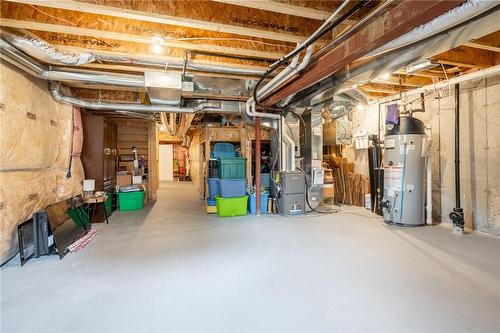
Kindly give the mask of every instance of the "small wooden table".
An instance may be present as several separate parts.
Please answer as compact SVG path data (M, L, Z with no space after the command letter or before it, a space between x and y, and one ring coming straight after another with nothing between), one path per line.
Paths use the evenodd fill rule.
M87 206L87 213L89 214L90 222L91 225L95 214L96 208L100 203L103 207L106 223L109 224L108 217L106 210L105 203L106 202L108 198L106 194L105 194L97 196L93 195L94 196L88 196L84 198L84 201ZM90 208L92 204L95 207L92 211L92 217L90 217Z

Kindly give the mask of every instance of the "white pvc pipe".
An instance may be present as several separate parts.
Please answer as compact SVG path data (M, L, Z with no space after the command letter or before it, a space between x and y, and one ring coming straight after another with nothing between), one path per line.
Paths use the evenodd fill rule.
M290 170L286 170L286 168L283 168L287 171L295 171L295 144L293 140L284 132L283 131L282 135L285 140L290 146L290 155L289 153L290 159ZM283 149L286 149L284 146Z
M433 224L432 209L432 158L431 153L430 151L427 157L427 165L426 169L427 185L426 193L427 197L426 204L426 212L427 216L426 221L427 225L431 225Z

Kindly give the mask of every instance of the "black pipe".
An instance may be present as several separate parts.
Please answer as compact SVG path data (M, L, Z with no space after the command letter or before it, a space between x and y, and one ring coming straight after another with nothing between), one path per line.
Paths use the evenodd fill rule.
M379 162L377 170L376 199L376 208L375 212L379 215L382 215L382 209L381 204L384 193L384 190L382 186L381 188L382 180L382 176L381 172L382 164L382 157L381 155ZM377 133L378 145L382 141L381 136L381 128L380 124L381 112L381 105L379 102L378 109L378 122Z
M459 84L455 84L455 190L456 208L461 208L460 195L460 116L459 118L460 101L459 96L460 92L459 88Z
M454 232L463 233L464 229L464 215L460 200L461 193L460 192L460 119L459 115L460 107L460 93L459 84L455 84L455 194L456 206L453 210L449 215L450 219L452 220Z

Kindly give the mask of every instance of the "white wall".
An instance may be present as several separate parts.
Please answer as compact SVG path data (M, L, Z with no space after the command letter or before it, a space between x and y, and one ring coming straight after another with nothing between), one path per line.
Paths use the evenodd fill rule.
M466 227L483 232L500 236L500 96L500 76L460 83L461 155L461 202L465 212ZM450 222L448 215L455 205L454 174L454 86L442 90L441 98L436 99L434 94L426 95L425 100L426 114L416 113L416 117L421 119L432 128L433 149L433 205L435 222ZM353 131L364 129L370 133L376 134L377 126L378 104L373 104L353 113ZM367 150L359 151L349 148L347 152L349 158L356 162L356 172L368 174ZM385 118L385 110L382 111L382 125Z
M159 175L160 181L173 181L173 145L169 144L159 144Z

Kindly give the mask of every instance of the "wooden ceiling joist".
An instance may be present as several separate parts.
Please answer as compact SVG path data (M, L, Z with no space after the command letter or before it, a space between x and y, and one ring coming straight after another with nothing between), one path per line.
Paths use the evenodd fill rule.
M7 1L19 3L80 12L99 15L104 15L119 18L137 20L147 22L171 25L217 32L268 39L276 40L294 43L302 42L307 37L297 35L232 25L167 15L110 6L99 5L69 0L7 0Z
M445 52L437 55L433 58L436 62L441 64L454 66L466 68L486 68L494 65L495 59L495 52L483 49L473 48L466 46L460 46Z
M500 47L489 45L483 43L471 42L467 42L469 43L465 43L464 46L484 50L495 52L500 52Z
M293 5L280 2L276 1L264 0L213 0L213 1L222 3L227 4L240 6L255 9L289 15L302 17L310 19L320 20L324 20L332 14L330 12L306 7Z
M438 59L435 61L441 64L455 66L455 67L472 68L479 69L486 68L489 66L484 65L480 65L476 64L468 63L461 62L449 60Z
M361 89L367 92L382 93L391 94L395 94L400 92L400 90L398 86L382 84L372 83L371 83L360 86ZM402 92L403 91L409 90L408 86L407 88L402 88Z
M152 45L151 36L140 35L121 33L61 25L44 23L31 21L18 20L2 18L0 21L0 25L6 27L42 31L62 34L66 34L123 41L144 44ZM278 59L285 55L280 53L227 47L216 45L189 43L188 42L164 40L160 46L209 52L222 54L237 55L254 58L269 59Z
M376 83L384 84L395 85L397 86L401 84L402 86L411 87L418 87L431 84L433 83L431 79L427 78L420 77L402 76L401 77L401 81L399 77L390 76L392 77L390 77L385 79L381 79L377 78L378 79L371 80L371 82Z
M443 79L447 76L443 73L434 73L429 71L425 71L409 74L407 74L405 70L398 70L393 73L393 74L398 75L402 75L410 77L418 77L434 79Z

